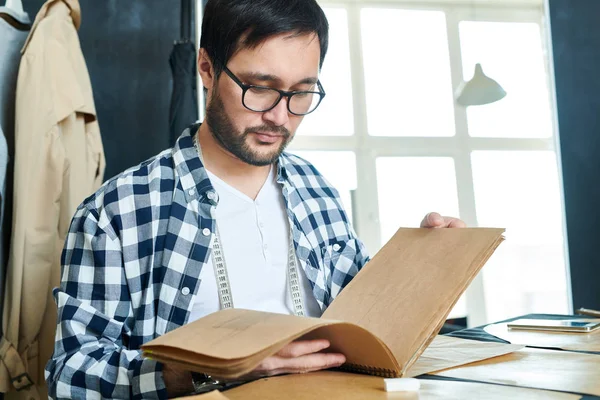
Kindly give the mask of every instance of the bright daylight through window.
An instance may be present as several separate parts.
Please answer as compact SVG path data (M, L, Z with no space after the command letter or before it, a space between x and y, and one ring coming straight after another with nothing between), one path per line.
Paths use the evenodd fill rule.
M344 1L332 3L322 2L330 23L330 49L320 77L327 94L319 110L306 118L291 149L311 161L338 189L357 230L373 255L399 226L416 227L425 213L433 210L462 217L470 226L505 227L507 240L484 269L480 278L455 307L452 316L468 316L470 326L534 312L565 313L568 308L561 199L554 140L548 65L541 7L515 5L495 8L492 1L474 13L472 8L449 3L385 2ZM470 80L477 63L507 91L507 97L493 104L466 108L454 102L454 92L462 80Z

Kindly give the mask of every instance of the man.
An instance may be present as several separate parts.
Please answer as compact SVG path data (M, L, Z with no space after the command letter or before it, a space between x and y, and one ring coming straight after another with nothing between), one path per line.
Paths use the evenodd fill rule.
M213 379L168 367L141 356L140 346L158 336L222 308L237 307L318 317L369 259L351 227L336 192L306 160L283 152L305 115L315 110L325 93L317 77L327 50L328 26L324 13L314 0L209 0L205 10L198 66L207 94L206 122L197 129L185 131L174 147L107 182L97 193L82 204L75 215L64 247L62 285L56 292L59 313L55 352L47 367L47 380L52 398L166 398L218 386ZM295 342L263 362L248 378L337 367L345 361L344 355L319 353L330 344L325 340ZM432 213L423 220L423 227L464 227L464 222Z

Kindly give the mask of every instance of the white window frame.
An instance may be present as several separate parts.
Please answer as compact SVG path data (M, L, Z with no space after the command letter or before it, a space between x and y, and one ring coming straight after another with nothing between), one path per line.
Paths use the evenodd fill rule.
M357 180L358 186L353 198L354 221L359 235L372 254L381 247L377 180L372 178L376 176L376 158L384 156L421 157L453 157L455 164L460 217L470 226L478 226L470 152L478 150L547 150L556 151L556 117L552 77L547 80L552 98L553 136L547 139L479 138L469 136L466 109L455 104L454 111L456 135L452 137L385 137L369 136L368 131L360 13L362 8L388 8L443 11L446 15L450 60L452 87L456 89L463 79L459 31L459 22L463 20L502 22L533 22L539 24L545 55L549 54L547 34L544 21L544 8L540 1L479 0L466 2L390 0L386 1L328 0L319 2L323 8L343 8L347 10L350 47L350 63L352 82L354 125L354 136L342 136L302 135L295 138L290 149L298 151L352 151L356 154ZM466 292L468 320L470 327L487 323L483 280L480 273ZM552 72L547 56L545 62L547 72Z
M352 86L355 134L351 136L297 136L290 149L301 151L351 151L356 154L357 166L357 189L353 196L354 222L361 237L372 254L381 246L378 203L378 194L376 177L376 158L383 156L429 157L450 156L455 162L460 216L471 226L478 226L477 221L470 152L478 150L550 150L556 153L559 174L561 170L554 78L551 59L550 35L544 12L543 0L324 0L319 2L323 7L344 8L348 13ZM449 47L452 87L456 88L462 80L462 66L458 22L464 20L510 22L534 22L540 25L544 50L551 104L553 136L547 139L519 139L475 138L468 135L466 109L455 106L455 120L456 136L440 138L392 137L377 137L368 135L364 72L363 68L360 11L364 7L373 7L443 11L446 15ZM470 326L480 325L487 322L483 281L480 273L467 290L467 311ZM197 27L196 39L199 46L203 11L203 1L196 1ZM571 303L568 261L568 249L565 244L565 260L568 298ZM204 98L201 90L198 90L200 120L204 120ZM563 221L563 232L566 225L564 209L564 195L562 195ZM562 176L558 176L562 192ZM198 77L199 89L203 85Z

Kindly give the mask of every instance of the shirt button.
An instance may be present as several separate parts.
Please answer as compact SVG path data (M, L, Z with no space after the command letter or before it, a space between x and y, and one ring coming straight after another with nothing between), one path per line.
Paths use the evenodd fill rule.
M333 246L333 250L337 252L338 251L342 248L341 247L339 244L334 244Z
M202 232L204 236L210 236L211 232L210 229L206 228L204 228Z
M195 190L193 189L191 189L188 191L189 195L194 195L195 194Z
M266 244L263 246L264 250L267 250L268 249L268 245Z
M188 287L184 287L182 290L182 294L185 296L189 295L190 293L190 289Z
M216 201L218 198L218 194L215 192L209 191L207 194L208 199L212 201Z

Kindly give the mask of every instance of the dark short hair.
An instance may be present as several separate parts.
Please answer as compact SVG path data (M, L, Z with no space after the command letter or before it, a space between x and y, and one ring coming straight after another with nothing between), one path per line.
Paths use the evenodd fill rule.
M208 0L204 10L200 47L206 51L213 64L216 76L220 74L230 59L238 50L246 48L254 48L272 36L287 33L293 36L314 33L318 38L320 45L320 68L323 64L328 46L328 21L323 11L315 0Z

